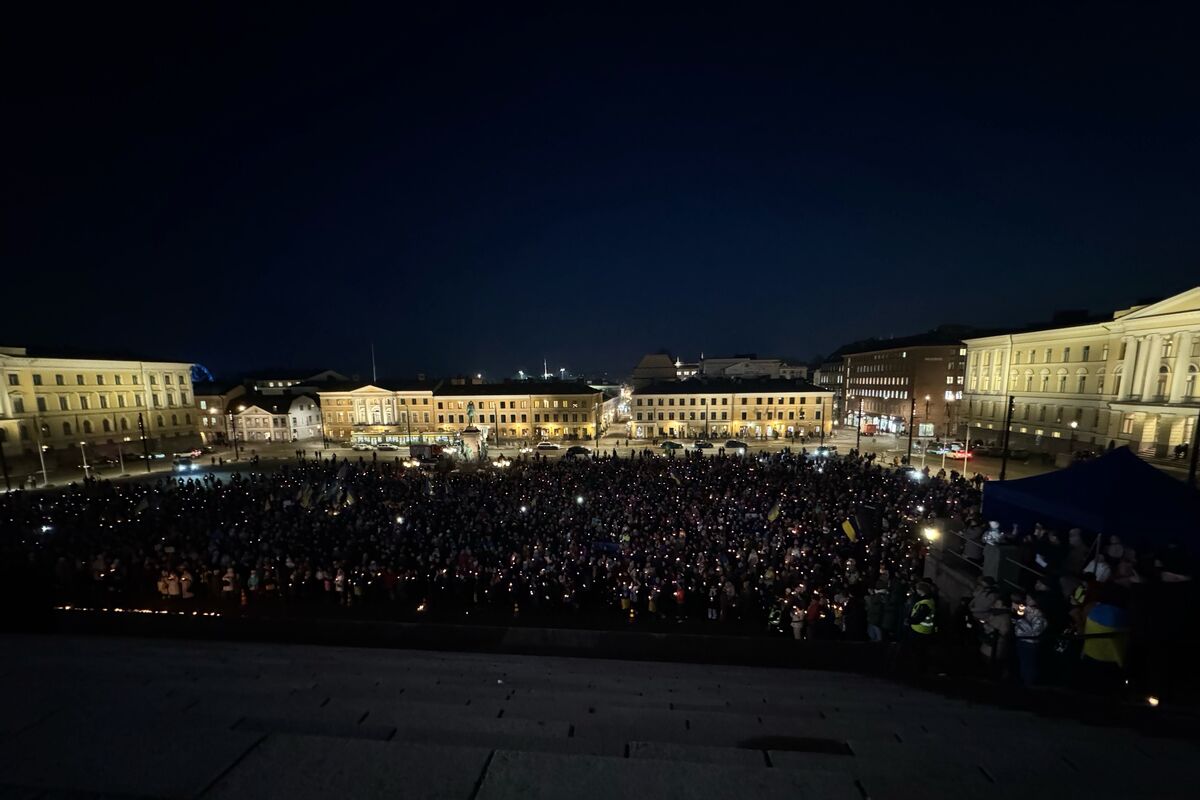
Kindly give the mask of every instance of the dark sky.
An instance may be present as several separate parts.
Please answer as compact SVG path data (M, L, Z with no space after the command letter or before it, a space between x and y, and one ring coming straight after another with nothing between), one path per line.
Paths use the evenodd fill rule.
M368 371L368 342L375 340L381 373L513 372L518 368L629 369L642 353L665 347L686 357L744 351L806 358L868 335L905 335L945 322L997 325L1041 319L1060 308L1108 309L1200 284L1200 88L1194 18L1132 2L1017 11L1012 4L954 4L970 10L918 11L847 3L844 16L818 16L814 4L727 4L721 13L692 5L568 3L509 12L435 3L436 11L324 16L290 7L159 3L133 10L52 8L37 18L8 16L4 26L4 218L0 343L134 350L204 363L216 373L289 363Z

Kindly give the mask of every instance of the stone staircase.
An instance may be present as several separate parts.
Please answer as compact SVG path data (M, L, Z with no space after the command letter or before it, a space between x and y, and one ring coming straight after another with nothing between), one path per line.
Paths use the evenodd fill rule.
M1119 728L1101 728L955 700L870 677L820 671L510 655L90 637L5 636L0 731L0 798L84 797L225 798L646 798L885 798L1190 797L1198 749L1192 742L1153 739Z

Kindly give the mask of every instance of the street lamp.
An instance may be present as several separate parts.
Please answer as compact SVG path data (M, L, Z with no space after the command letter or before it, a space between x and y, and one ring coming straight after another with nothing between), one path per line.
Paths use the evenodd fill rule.
M1078 426L1078 421L1073 420L1068 424L1071 430L1069 444L1069 453L1073 453L1075 442L1075 437Z

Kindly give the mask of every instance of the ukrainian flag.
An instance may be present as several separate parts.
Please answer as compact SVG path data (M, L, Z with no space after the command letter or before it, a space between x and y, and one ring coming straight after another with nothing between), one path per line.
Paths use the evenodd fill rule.
M1092 608L1085 622L1084 635L1113 633L1120 635L1084 639L1083 656L1100 662L1117 663L1120 667L1124 665L1128 623L1128 616L1125 610L1116 606L1099 603Z

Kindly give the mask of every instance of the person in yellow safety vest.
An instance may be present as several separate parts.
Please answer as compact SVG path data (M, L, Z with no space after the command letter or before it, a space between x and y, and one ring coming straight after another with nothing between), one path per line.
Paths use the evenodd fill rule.
M936 608L932 593L932 585L925 581L920 581L915 587L917 598L912 607L907 618L908 629L897 655L897 666L918 676L922 675L926 672L928 657L931 641L936 630Z
M908 619L910 629L915 634L922 636L928 636L936 632L936 608L935 603L931 596L932 588L928 582L922 581L915 586L918 597L911 610Z

